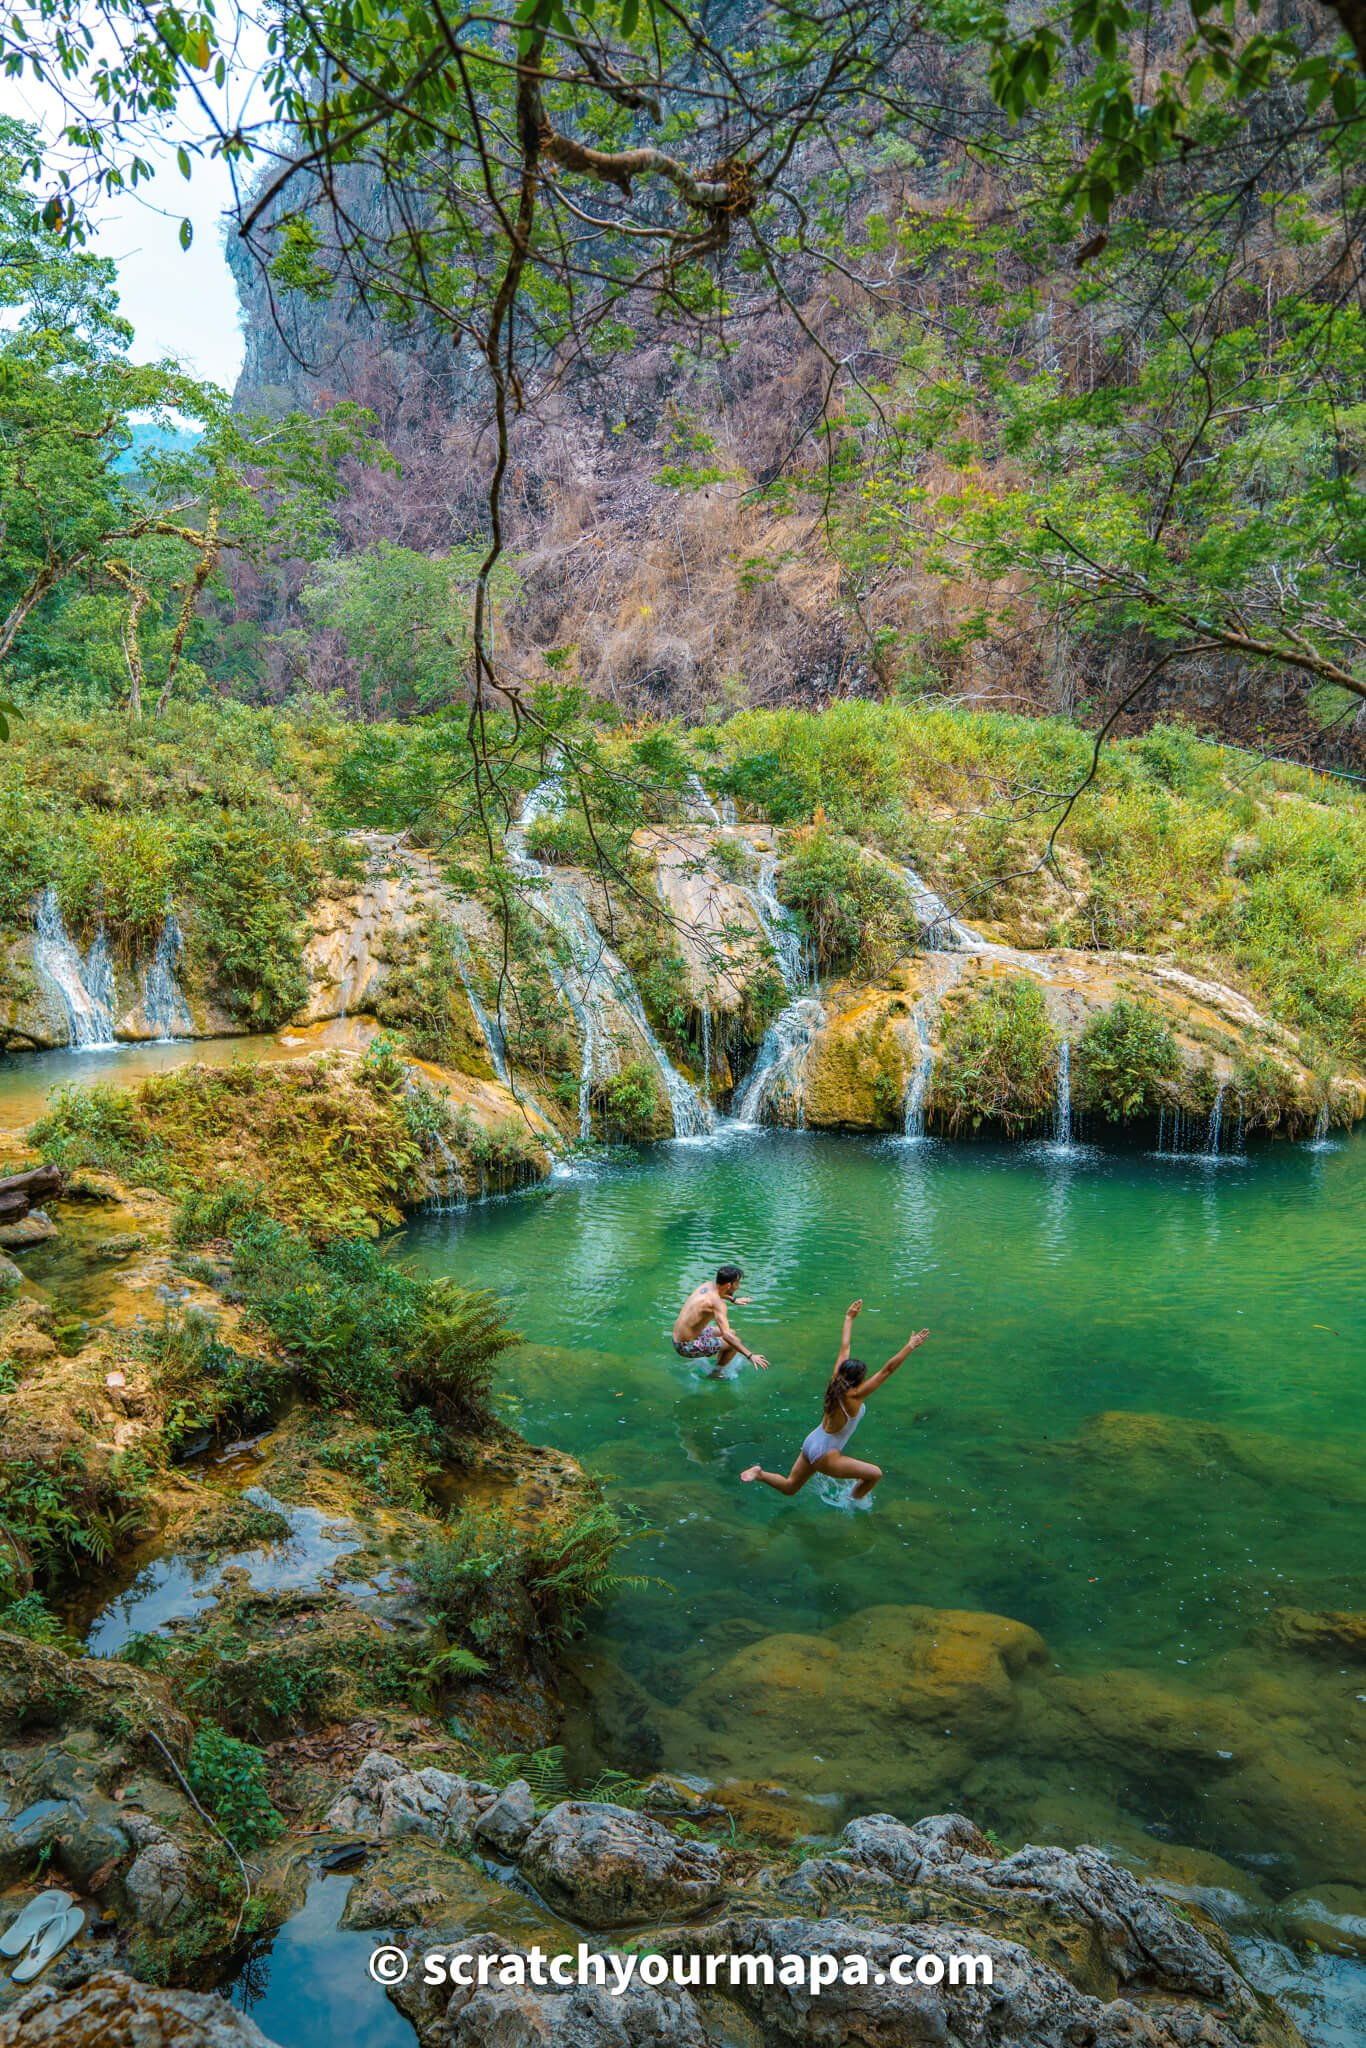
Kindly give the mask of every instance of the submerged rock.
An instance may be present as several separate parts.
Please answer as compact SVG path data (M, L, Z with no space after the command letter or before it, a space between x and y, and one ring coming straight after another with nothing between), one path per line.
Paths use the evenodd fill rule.
M656 1820L616 1805L567 1800L554 1808L531 1833L522 1852L520 1869L550 1904L588 1927L628 1926L672 1914L698 1912L719 1902L723 1894L723 1862L720 1852L710 1844L680 1840Z
M254 2023L220 1996L152 1987L116 1971L102 1971L71 1991L38 1985L0 2016L0 2048L276 2048Z

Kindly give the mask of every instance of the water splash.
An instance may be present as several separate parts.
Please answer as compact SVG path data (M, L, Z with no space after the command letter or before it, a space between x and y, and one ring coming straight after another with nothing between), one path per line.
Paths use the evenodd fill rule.
M934 1058L927 1021L922 1007L917 1006L913 1012L919 1047L918 1058L906 1091L904 1105L904 1136L912 1142L924 1142L927 1136L926 1115Z
M700 1136L714 1128L710 1107L673 1065L651 1024L630 971L600 935L576 889L529 854L525 842L531 826L545 811L559 808L563 791L552 776L527 795L519 821L507 832L507 852L515 872L528 884L528 900L543 920L560 937L567 957L565 964L552 963L552 977L578 1028L582 1047L578 1111L579 1136L586 1143L592 1138L591 1100L594 1083L607 1072L614 1052L599 1023L598 1012L609 995L624 1010L657 1066L670 1106L674 1136Z
M184 948L183 936L173 910L168 909L154 954L144 976L144 1012L147 1020L160 1039L167 1040L193 1036L194 1021L178 980L178 971Z
M34 958L39 975L55 989L67 1019L69 1045L77 1050L106 1049L114 1045L115 990L112 961L102 929L83 960L67 932L55 889L50 884L42 893L37 907Z
M753 1068L744 1083L733 1113L735 1123L753 1127L765 1122L784 1121L805 1129L805 1066L812 1042L825 1023L825 1012L818 999L803 996L788 1006L774 1021L765 1034Z

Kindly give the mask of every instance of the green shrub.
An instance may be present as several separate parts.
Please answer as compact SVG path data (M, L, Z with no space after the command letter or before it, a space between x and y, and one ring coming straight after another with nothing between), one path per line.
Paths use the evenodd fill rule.
M799 841L780 870L779 887L782 900L798 912L813 944L821 971L848 971L873 976L887 969L907 948L919 932L908 891L896 875L881 862L865 857L857 842L827 828L818 827Z
M1059 1052L1038 982L1027 976L1015 976L993 984L980 996L944 1008L940 1055L934 1067L931 1099L932 1113L951 1133L989 1123L1013 1135L1041 1119L1054 1098Z
M501 1659L530 1638L555 1648L574 1635L586 1610L626 1583L615 1569L615 1554L625 1532L611 1508L599 1499L566 1520L549 1519L521 1528L498 1507L468 1508L427 1541L415 1560L412 1576L452 1637L467 1637L480 1652Z
M315 1397L352 1409L366 1421L392 1424L413 1409L428 1409L444 1424L471 1431L487 1425L494 1363L518 1338L506 1323L501 1303L488 1292L461 1289L446 1279L427 1280L408 1273L364 1239L341 1239L317 1250L289 1227L259 1215L246 1223L234 1242L234 1273L248 1309L289 1351Z
M1160 1014L1146 1003L1121 999L1091 1018L1076 1048L1074 1062L1074 1098L1079 1106L1115 1122L1157 1112L1170 1097L1169 1085L1181 1072L1181 1061L1174 1035Z
M283 1831L283 1821L269 1798L265 1757L259 1749L208 1724L197 1731L190 1754L187 1776L195 1795L239 1851L247 1851L276 1839Z
M653 1135L661 1110L659 1074L654 1064L642 1058L630 1062L607 1079L601 1090L602 1115L609 1137L615 1134L632 1141Z
M0 1606L0 1630L23 1636L37 1643L56 1645L69 1642L69 1633L58 1616L52 1613L42 1595L36 1591L30 1591Z

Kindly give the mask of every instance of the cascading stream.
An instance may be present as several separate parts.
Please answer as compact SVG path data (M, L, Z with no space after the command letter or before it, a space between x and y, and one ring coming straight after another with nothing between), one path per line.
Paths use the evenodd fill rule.
M1053 1141L1057 1149L1066 1151L1072 1149L1072 1111L1070 1081L1070 1042L1065 1036L1060 1042L1057 1073Z
M714 1128L710 1107L672 1063L651 1024L630 971L600 935L576 889L527 853L526 838L531 825L547 810L558 808L562 795L559 783L552 777L528 794L518 823L508 830L506 841L512 868L529 884L528 899L546 924L559 935L568 957L566 965L552 968L557 989L574 1017L582 1042L579 1096L579 1135L585 1143L592 1138L591 1101L593 1086L606 1066L612 1052L594 1011L609 993L626 1013L658 1069L670 1106L675 1137L699 1136Z
M804 1067L812 1042L825 1022L825 1012L815 993L815 960L795 920L780 900L776 892L777 854L763 855L755 883L744 891L773 953L790 1002L767 1029L750 1072L737 1090L732 1117L740 1125L762 1124L778 1106L787 1106L800 1128L804 1123Z
M919 1046L918 1058L906 1091L904 1109L904 1136L912 1142L922 1142L927 1138L926 1117L934 1060L927 1018L922 1007L917 1006L913 1013Z
M115 991L112 962L103 930L97 936L83 961L66 929L55 889L49 884L39 899L36 915L35 965L41 977L55 989L66 1015L70 1046L79 1050L107 1048L114 1044Z
M168 908L153 958L144 976L144 1011L148 1022L162 1039L168 1040L194 1035L194 1021L178 980L178 971L184 948L183 936L173 910Z

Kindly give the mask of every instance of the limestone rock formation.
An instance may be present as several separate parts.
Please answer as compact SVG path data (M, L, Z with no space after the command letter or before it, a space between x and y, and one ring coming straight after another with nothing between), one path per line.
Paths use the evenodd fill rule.
M697 1912L718 1903L723 1894L724 1868L720 1852L710 1844L681 1840L656 1820L615 1805L568 1800L553 1808L528 1837L519 1860L522 1872L550 1904L590 1927L621 1927L656 1920L666 1915Z
M15 2005L0 2013L0 2048L276 2048L256 2024L219 1995L153 1987L117 1971L101 1971L71 1991L40 1985L24 1994Z

